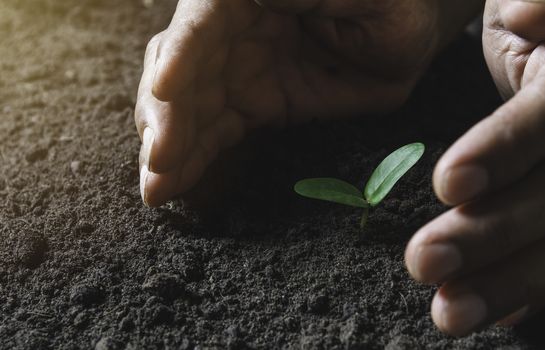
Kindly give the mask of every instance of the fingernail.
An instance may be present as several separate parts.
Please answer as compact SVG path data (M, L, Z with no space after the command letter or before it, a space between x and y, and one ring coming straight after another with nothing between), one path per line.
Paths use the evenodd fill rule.
M140 192L143 203L147 206L149 206L147 202L147 194L146 189L147 181L149 173L148 167L145 165L143 165L140 170Z
M142 163L146 165L147 169L151 169L151 154L153 146L154 138L154 132L150 127L146 127L143 134L143 149L144 163Z
M503 319L498 322L498 325L507 327L516 325L525 319L527 315L529 310L529 306L524 306L518 310Z
M432 244L423 244L418 247L412 263L411 273L417 280L430 283L435 283L444 281L448 276L459 269L462 265L462 257L460 252L454 244L448 243L436 243Z
M439 291L434 299L432 305L432 316L437 326L446 333L456 336L463 336L475 330L485 322L487 315L487 307L485 301L478 295L471 293L460 294L449 299Z
M441 195L451 204L457 204L465 202L472 199L485 191L489 184L489 177L487 172L483 167L475 165L466 165L464 166L456 166L446 172L441 185Z

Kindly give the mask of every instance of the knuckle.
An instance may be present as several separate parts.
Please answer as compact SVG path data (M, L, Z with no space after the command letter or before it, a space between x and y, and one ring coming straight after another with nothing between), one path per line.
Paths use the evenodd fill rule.
M163 32L162 32L155 34L150 40L148 43L148 48L157 46L158 44L161 40L163 36Z
M163 37L163 33L165 32L161 32L159 33L154 35L150 40L147 45L146 50L146 54L148 54L156 52Z
M506 256L512 253L516 248L517 244L515 236L517 231L512 225L512 218L508 216L502 216L501 218L497 218L484 220L481 225L481 232L483 232L489 237L486 241L491 245L492 250L496 256Z
M184 31L190 35L187 35L191 37L199 38L203 37L204 31L204 26L199 22L193 19L189 19L184 22L182 26Z
M496 112L493 119L497 121L494 125L494 134L498 141L500 141L504 144L511 145L515 144L520 140L520 136L521 130L519 125L520 123L516 117L516 113L508 106L504 107Z
M137 101L134 112L134 119L137 124L142 121L144 120L144 108L143 108L141 99L139 98Z
M142 106L140 102L137 102L134 113L134 119L137 130L140 137L142 140L143 130L144 130L146 125L146 121L144 112L144 108Z

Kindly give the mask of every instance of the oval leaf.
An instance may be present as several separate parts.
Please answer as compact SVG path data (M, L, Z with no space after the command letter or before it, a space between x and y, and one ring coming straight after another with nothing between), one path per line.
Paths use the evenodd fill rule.
M426 147L421 143L414 143L402 147L392 153L382 161L380 165L375 169L364 190L364 195L370 205L375 206L379 204L386 196L403 175L418 162L424 153Z
M361 193L357 188L350 184L341 180L330 178L316 178L312 179L308 179L297 182L294 188L295 192L305 197L333 202L350 206L364 208L368 207L368 205Z

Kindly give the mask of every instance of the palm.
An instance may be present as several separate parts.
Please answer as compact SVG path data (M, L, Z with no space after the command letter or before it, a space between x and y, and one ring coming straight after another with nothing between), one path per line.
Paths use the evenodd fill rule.
M217 99L224 107L237 111L250 126L260 126L268 123L297 122L313 117L323 117L343 115L349 116L361 113L379 113L386 112L402 103L432 55L434 34L426 30L429 26L424 20L431 22L433 18L413 5L388 8L387 1L381 3L383 8L374 11L387 13L374 19L369 12L357 13L350 17L340 18L318 18L307 15L283 15L263 10L250 1L244 1L249 11L240 11L256 18L237 18L233 22L252 23L214 53L223 59L220 70L215 61L206 71L216 71L221 80L210 80L219 87L206 86L224 95ZM203 104L210 100L208 94L202 94Z
M148 160L153 172L150 186L158 199L146 202L160 203L174 194L183 192L194 184L219 151L240 141L246 131L258 127L301 122L309 119L387 112L403 102L436 50L437 33L431 29L436 23L435 2L418 0L396 1L355 1L351 8L343 9L335 0L324 0L321 7L305 14L284 14L267 10L251 0L213 1L214 6L205 8L196 0L191 8L192 1L181 2L173 23L191 23L178 29L173 25L150 43L141 87L137 112L137 124L142 136L144 126L156 124L155 129L164 129L160 139L155 139L152 160ZM205 13L188 20L186 16L199 12ZM157 52L163 57L161 63L156 63Z

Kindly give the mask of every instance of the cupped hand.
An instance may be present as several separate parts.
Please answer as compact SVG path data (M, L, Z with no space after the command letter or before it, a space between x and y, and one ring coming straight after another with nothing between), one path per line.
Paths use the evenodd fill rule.
M148 45L135 115L136 125L143 143L140 155L140 181L143 200L147 205L158 206L193 186L220 151L240 141L250 129L266 126L282 126L315 118L338 117L388 112L402 104L440 45L438 25L438 2L427 0L291 0L180 0L169 28L152 38Z
M545 3L540 1L500 0L488 0L485 11L483 41L486 59L500 92L508 100L497 111L471 129L449 149L439 162L434 174L434 186L439 198L453 208L421 229L409 243L406 253L406 263L411 274L419 281L442 284L432 303L432 317L441 330L454 335L464 335L499 321L504 324L514 324L545 306L545 44Z

